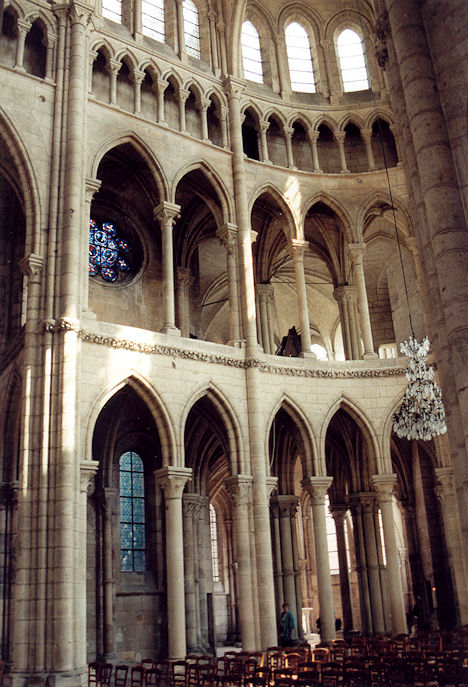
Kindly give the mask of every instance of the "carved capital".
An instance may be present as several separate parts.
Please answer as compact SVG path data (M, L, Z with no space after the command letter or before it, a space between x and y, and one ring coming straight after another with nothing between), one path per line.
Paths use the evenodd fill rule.
M141 84L143 81L145 77L146 73L143 71L136 69L134 69L132 73L133 81L136 84Z
M256 290L258 294L261 301L265 301L272 299L274 296L274 287L270 284L256 284Z
M265 132L269 129L270 125L270 123L269 121L261 120L259 124L259 127L261 132Z
M75 1L71 4L68 15L71 26L78 24L82 26L85 30L87 28L90 22L93 13L93 9L89 5L79 2Z
M80 489L81 493L86 493L89 485L91 481L94 477L99 467L99 461L93 461L95 460L88 461L84 460L80 462Z
M352 243L348 244L347 248L348 252L353 264L362 264L364 255L366 248L366 244L363 242Z
M308 129L308 131L307 131L309 139L311 143L317 143L319 136L319 132L312 129Z
M343 145L346 137L346 132L335 132L334 135L334 137L338 145Z
M277 490L278 484L278 478L273 476L271 476L266 478L267 498L270 498L273 493Z
M229 99L235 99L240 100L245 89L246 85L245 80L237 79L231 76L228 76L223 83L224 89L228 95Z
M190 518L200 519L206 504L204 499L200 495L192 493L184 493L182 497L183 511L185 517Z
M102 184L102 181L98 179L86 178L85 182L85 186L86 202L90 204L94 196L100 189Z
M343 285L334 289L333 295L335 300L339 301L356 300L357 295L356 288L350 285Z
M371 478L371 483L377 495L380 504L381 503L391 501L394 493L394 488L397 476L394 474L385 474L381 475L373 475Z
M177 95L179 102L180 103L184 105L190 94L190 91L186 89L180 88L179 89Z
M251 500L253 477L249 475L236 475L225 480L225 484L226 488L233 498L234 504L237 507L247 507Z
M120 70L122 63L119 61L109 59L108 64L108 69L111 74L113 74L117 75Z
M189 468L185 468L172 466L168 466L157 470L154 472L154 476L157 482L164 491L165 499L181 499L183 491L187 482L192 478L192 470Z
M276 505L280 517L289 518L294 518L296 514L298 508L299 502L299 497L292 495L278 495L272 498L272 504Z
M15 28L16 36L19 37L22 35L26 35L29 31L31 28L31 22L19 19L18 18L16 25L16 30Z
M158 221L161 225L163 227L172 229L175 223L180 216L180 212L181 208L179 205L167 202L164 201L154 208L153 213L154 219Z
M156 84L157 82L157 86L160 93L164 93L166 89L170 82L164 79L160 79L158 78Z
M372 135L372 129L361 129L360 133L361 135L361 137L364 142L368 143L371 141Z
M301 482L302 486L307 490L311 498L311 502L313 506L325 506L325 498L334 478L330 476L316 477L312 476L305 479Z
M18 263L23 274L28 277L31 282L37 281L44 265L45 260L42 256L32 253L22 258Z
M290 254L294 260L302 260L307 249L309 245L307 241L299 239L291 239L288 245L288 250Z
M184 291L188 292L193 281L191 274L189 269L181 267L177 267L177 283L179 288Z
M444 467L442 468L435 468L436 483L435 488L435 492L438 498L443 501L455 496L455 485L453 471L453 467Z
M237 225L230 223L226 223L217 230L216 234L220 241L223 246L228 250L235 248L237 244L237 240L238 230Z
M373 513L376 509L376 494L373 492L360 492L358 495L360 500L361 508L361 513L366 514Z

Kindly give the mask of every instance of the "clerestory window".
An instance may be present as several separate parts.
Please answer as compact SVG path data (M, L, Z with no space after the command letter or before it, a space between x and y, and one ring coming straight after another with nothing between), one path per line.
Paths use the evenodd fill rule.
M144 470L142 460L138 454L132 451L127 451L120 457L119 468L120 502L120 552L121 570L129 572L142 571L146 569L145 493L144 482Z
M337 48L343 86L343 90L346 92L365 90L369 88L368 74L365 61L363 45L361 38L355 31L348 28L340 33L337 39Z
M295 21L286 26L285 35L290 77L292 91L313 93L316 91L315 82L309 37L305 28Z
M117 281L122 274L130 271L129 255L131 252L131 246L126 240L118 236L116 225L110 222L98 222L94 219L90 219L89 242L89 275L92 277L101 277L104 281L111 282Z
M161 42L165 42L165 28L164 5L164 0L142 0L142 33Z
M122 23L122 4L121 0L102 0L102 16L117 23Z
M241 39L242 54L244 75L246 79L260 83L264 82L261 50L259 34L254 25L249 21L245 21L242 26Z
M182 6L183 10L184 30L184 41L186 53L200 60L201 53L200 50L200 35L198 11L196 5L190 0L183 0Z

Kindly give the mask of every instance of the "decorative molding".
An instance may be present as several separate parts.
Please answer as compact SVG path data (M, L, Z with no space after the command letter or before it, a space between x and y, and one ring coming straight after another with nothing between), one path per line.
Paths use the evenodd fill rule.
M401 367L366 369L314 369L285 367L267 363L255 358L242 360L225 355L183 349L169 345L137 342L112 336L106 336L87 331L80 328L77 322L62 317L58 324L59 330L75 331L83 342L118 349L122 349L147 354L160 355L216 364L242 369L255 368L263 373L287 376L309 378L371 378L404 376L405 368Z

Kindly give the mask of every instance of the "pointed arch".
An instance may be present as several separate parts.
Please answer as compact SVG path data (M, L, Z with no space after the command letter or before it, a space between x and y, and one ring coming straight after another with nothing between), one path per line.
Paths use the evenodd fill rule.
M282 132L284 136L284 129L287 125L287 121L285 115L274 107L269 108L264 114L263 118L267 121L268 119L272 117L276 119L282 127Z
M367 118L366 123L366 128L372 128L372 127L378 119L381 119L391 126L395 125L394 124L394 118L391 112L387 110L382 108L378 108L371 113Z
M100 50L106 59L108 63L110 59L115 59L115 52L113 47L111 43L105 38L99 36L99 39L94 42L91 47L91 51L98 53Z
M287 225L290 229L290 236L286 238L297 238L299 235L298 223L291 208L278 188L271 183L266 183L253 191L249 203L249 214L251 214L255 203L261 195L266 194L271 196L278 205L285 217Z
M126 62L128 66L132 69L136 69L138 64L138 60L132 52L126 48L124 48L117 53L115 59L122 64Z
M365 120L360 116L354 113L347 113L340 121L338 127L338 132L343 132L348 124L354 124L360 131L365 128Z
M43 29L45 38L55 36L57 31L56 21L55 23L50 15L48 15L40 9L36 8L25 14L24 19L25 21L29 21L31 25L37 21L41 24Z
M251 110L257 121L257 126L261 120L265 118L257 103L249 101L247 101L241 104L241 114L245 115L247 110Z
M373 191L364 199L357 213L356 230L356 241L363 240L366 223L372 210L376 208L380 210L384 207L391 209L392 205L392 199L388 193L384 191ZM399 223L398 229L402 229L407 236L413 236L412 221L408 210L401 199L397 198L393 194L393 207L403 216L404 222Z
M312 127L314 131L318 131L319 128L322 124L328 127L334 135L338 130L338 124L333 118L326 114L321 113L314 121L313 119Z
M174 70L170 69L163 72L162 79L169 82L174 88L177 92L182 87L183 81L182 77Z
M316 472L318 465L318 447L316 437L312 426L306 413L301 406L300 403L287 393L283 392L277 399L269 414L266 425L265 446L265 455L269 456L269 437L273 423L278 412L282 409L286 412L298 429L301 437L301 442L304 449L304 455L302 465L304 479L308 476L320 474Z
M286 123L288 127L293 127L297 123L301 124L304 128L307 131L312 128L312 123L307 114L301 113L295 113L290 116Z
M145 72L145 71L149 73L153 79L161 79L161 74L159 66L150 58L148 58L143 60L137 67L139 71Z
M381 450L376 431L371 420L362 406L355 400L345 394L341 394L341 396L330 404L325 414L321 424L320 445L319 443L321 460L325 461L325 445L327 432L331 421L336 412L340 409L344 410L354 421L368 442L369 446L374 452L378 473L380 474L384 472ZM326 467L324 463L321 468L325 470L322 474L326 474Z
M303 227L306 216L309 211L316 203L320 202L329 207L337 216L341 221L347 240L350 242L357 240L354 236L355 231L354 226L354 222L348 213L338 200L327 193L322 191L319 191L309 198L304 205L301 217L301 224Z
M243 436L241 424L233 407L228 397L217 384L210 379L201 383L193 388L184 405L180 418L179 433L179 438L181 445L183 445L185 428L190 411L199 400L204 397L208 398L224 422L229 444L229 459L232 475L243 474L247 474L247 458L243 447L247 445L247 439Z
M93 436L97 421L102 411L110 399L119 391L128 385L140 397L147 407L154 421L158 434L161 446L163 466L178 465L180 452L177 447L175 424L165 403L161 396L146 378L136 371L132 369L127 376L123 377L98 394L89 410L85 421L86 433L84 438L85 454L88 460L92 460L92 448Z
M187 163L187 164L177 172L172 182L171 197L172 202L175 202L177 188L181 180L189 173L195 171L200 171L207 179L218 197L222 212L205 198L217 221L220 221L219 227L222 222L233 222L234 210L232 202L232 193L229 193L227 188L221 178L209 163L203 159Z
M201 100L203 96L203 88L194 78L190 77L183 85L183 89L190 91L194 94L195 99L196 103L199 108L201 107Z
M39 189L33 166L26 148L19 133L13 124L2 105L0 105L0 140L2 140L13 163L15 175L13 181L18 193L19 199L24 211L26 229L25 234L25 255L32 253L41 256L42 246L40 229L41 215L42 217Z
M142 157L148 166L151 172L157 188L161 202L169 200L169 190L168 183L161 166L154 156L150 146L138 135L131 131L122 131L111 136L103 142L99 148L95 152L90 165L89 177L93 179L97 179L97 173L99 165L104 156L111 150L123 144L130 144Z

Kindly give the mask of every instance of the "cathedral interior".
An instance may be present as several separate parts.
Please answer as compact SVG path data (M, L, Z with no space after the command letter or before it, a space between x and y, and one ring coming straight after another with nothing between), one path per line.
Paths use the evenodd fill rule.
M89 661L136 662L149 655L173 659L230 645L253 651L277 645L278 616L286 600L296 620L299 641L320 630L322 641L333 642L339 626L344 636L408 633L408 619L416 607L420 628L449 630L468 624L468 7L463 0L80 0L4 0L0 41L0 428L0 659L8 665L10 685L82 686ZM392 427L408 385L400 345L411 337L430 340L429 360L442 393L447 431L428 439L399 437Z

